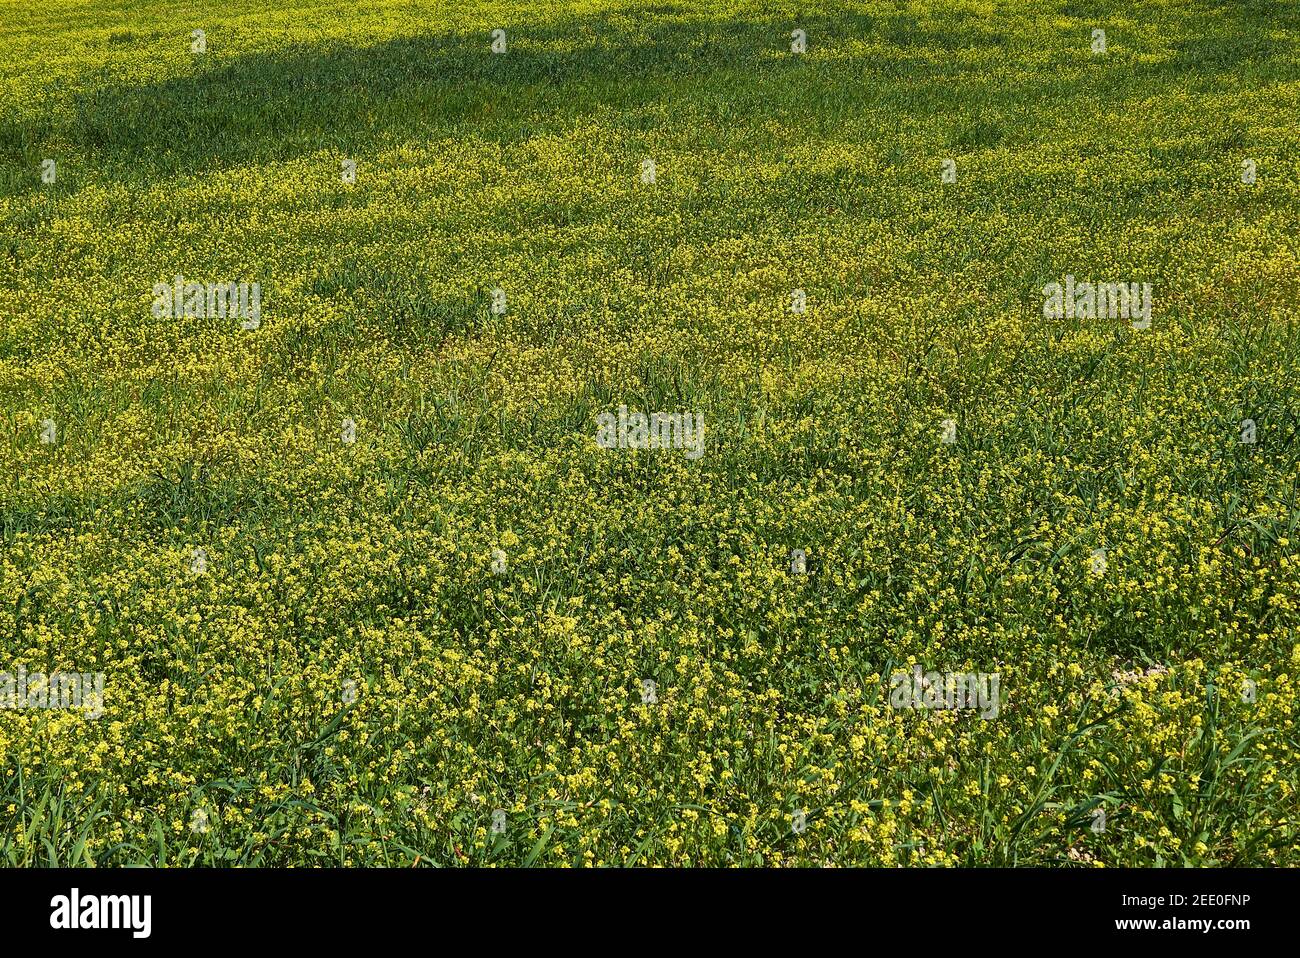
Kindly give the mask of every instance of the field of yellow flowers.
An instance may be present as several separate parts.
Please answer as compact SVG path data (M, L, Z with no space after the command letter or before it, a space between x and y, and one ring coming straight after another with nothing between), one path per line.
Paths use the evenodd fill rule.
M0 0L0 865L1300 865L1300 325L1300 8L1280 0L983 0L474 2ZM896 707L894 676L993 676L989 708ZM1051 284L1148 283L1146 317L1049 306ZM693 416L697 447L636 447L635 415ZM215 312L209 284L242 284L256 307ZM47 691L56 673L87 677L78 705Z

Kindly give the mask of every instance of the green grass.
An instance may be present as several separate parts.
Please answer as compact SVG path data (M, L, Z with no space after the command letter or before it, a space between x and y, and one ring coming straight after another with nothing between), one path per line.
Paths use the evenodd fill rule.
M1281 2L542 4L160 3L56 0L37 9L0 4L0 670L105 672L106 713L0 709L0 864L21 865L1296 865L1300 587L1296 554L1300 357L1295 240L1300 199L1300 10ZM999 717L891 709L887 679L917 663L935 670L1000 674ZM1154 284L1151 329L1112 319L1044 319L1042 286L1066 277ZM704 414L707 453L600 450L596 416L619 408ZM152 316L152 285L174 278L260 283L263 322ZM793 548L808 550L808 575L790 573ZM489 52L494 28L507 29L508 53ZM789 52L793 29L807 30L808 53ZM58 443L38 441L44 419L58 423ZM790 312L792 290L807 291L808 313Z

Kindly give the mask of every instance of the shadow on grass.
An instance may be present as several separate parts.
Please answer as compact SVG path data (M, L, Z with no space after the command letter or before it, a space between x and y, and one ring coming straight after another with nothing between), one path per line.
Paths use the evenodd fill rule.
M633 108L654 95L646 86L752 66L761 56L789 45L788 33L773 24L670 21L631 26L600 16L510 31L505 55L490 53L488 35L447 34L402 37L365 47L310 47L222 60L197 60L192 73L141 86L104 88L77 94L68 138L92 155L145 172L182 172L240 163L287 160L306 151L329 149L358 154L378 141L454 135L461 126L494 136L531 135L551 120L565 122L608 103ZM0 146L10 146L19 139L11 133L0 140Z
M989 52L1037 43L1057 27L1038 22L1017 33L1015 20L967 15L925 19L897 10L871 15L837 6L797 20L809 36L809 56L788 56L792 18L779 12L762 19L704 19L674 5L658 5L623 14L594 15L508 29L509 52L493 55L487 34L445 33L401 37L365 47L301 47L222 60L215 52L194 60L191 72L140 86L109 85L74 92L69 120L0 118L0 157L30 166L43 142L63 140L93 159L98 175L128 180L259 162L274 162L325 149L352 156L370 151L378 144L463 133L505 138L534 135L540 127L568 128L576 117L608 106L626 111L623 122L636 126L638 111L654 105L661 123L664 105L678 94L700 97L699 83L715 84L714 98L741 96L746 108L768 115L792 98L791 81L801 70L809 88L869 75L896 87L978 81ZM1134 85L1178 83L1190 70L1201 76L1269 62L1281 47L1270 35L1287 16L1257 3L1187 18L1175 61L1130 71ZM817 59L816 53L859 40L885 45L895 56ZM1045 78L1030 74L1023 88L1005 90L1006 101L1035 93ZM20 191L40 187L34 176L14 180ZM1067 4L1066 12L1091 13L1091 4ZM934 62L934 49L950 55L946 62ZM836 97L837 111L849 105Z

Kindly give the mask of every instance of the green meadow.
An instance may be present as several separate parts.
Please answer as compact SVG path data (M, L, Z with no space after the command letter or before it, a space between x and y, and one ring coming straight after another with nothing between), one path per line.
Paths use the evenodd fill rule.
M1300 7L1282 0L723 2L417 2L0 0L0 866L1300 866L1300 324Z

